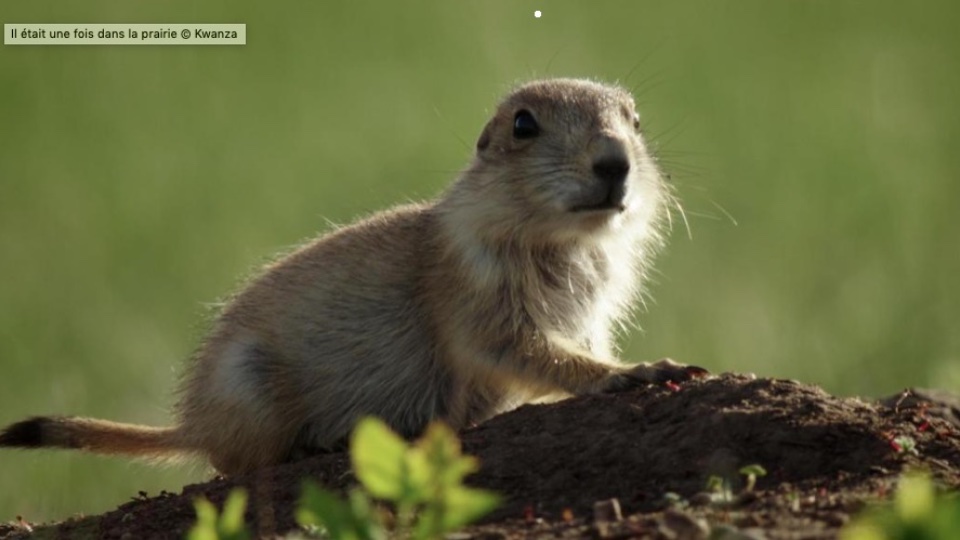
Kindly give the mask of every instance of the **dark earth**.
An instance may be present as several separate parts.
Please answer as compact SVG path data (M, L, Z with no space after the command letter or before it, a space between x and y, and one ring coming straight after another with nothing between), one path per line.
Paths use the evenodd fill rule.
M818 388L792 381L761 379L729 374L682 384L650 387L622 393L581 397L549 405L528 405L461 433L464 452L479 457L482 469L467 482L500 493L506 502L482 522L449 538L705 538L709 537L791 539L835 538L841 528L868 502L890 498L903 471L923 467L946 489L960 489L960 399L933 391L910 390L880 401L833 397ZM0 539L27 537L30 527L41 538L180 539L195 521L193 501L202 495L220 506L231 488L243 485L251 495L246 521L259 538L275 538L296 528L292 515L303 478L313 478L330 488L343 489L354 483L346 453L334 453L264 470L252 475L186 486L180 494L162 493L152 498L143 494L108 513L44 525L21 522L0 525ZM769 472L748 491L740 467L759 464ZM710 476L726 479L730 486L726 497L707 490Z

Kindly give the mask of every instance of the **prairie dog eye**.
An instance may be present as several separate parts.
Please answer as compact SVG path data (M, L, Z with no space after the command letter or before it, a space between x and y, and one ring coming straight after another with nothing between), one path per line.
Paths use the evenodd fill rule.
M539 135L540 128L536 120L530 112L525 110L521 110L516 113L514 121L513 134L516 139L528 139L533 138Z
M633 115L633 126L636 132L640 132L641 130L641 126L639 114L635 113Z

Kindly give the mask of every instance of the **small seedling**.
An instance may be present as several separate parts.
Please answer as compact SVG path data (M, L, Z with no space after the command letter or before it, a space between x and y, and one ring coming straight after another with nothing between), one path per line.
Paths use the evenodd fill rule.
M744 475L746 479L745 491L752 492L755 486L757 478L766 476L767 472L760 464L752 464L743 467L739 470L740 474Z
M707 479L706 488L707 492L709 492L713 503L730 504L733 499L733 494L729 481L721 476L717 475L712 475Z
M912 437L904 435L893 438L893 442L899 447L901 452L914 454L918 454L917 444L916 440Z
M667 492L663 494L662 499L667 505L674 508L681 509L685 508L689 506L689 502L679 494L675 492Z

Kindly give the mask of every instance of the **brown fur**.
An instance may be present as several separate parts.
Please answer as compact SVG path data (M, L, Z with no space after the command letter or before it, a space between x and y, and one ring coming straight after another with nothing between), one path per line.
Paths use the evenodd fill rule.
M183 380L175 428L147 428L87 419L41 418L15 424L0 435L0 446L69 446L100 452L155 456L179 452L204 454L221 473L238 473L288 460L303 453L331 447L345 438L360 415L378 415L404 435L416 435L431 419L443 419L458 429L530 401L560 395L614 390L640 383L690 377L691 370L666 362L625 367L613 355L613 332L639 296L641 278L660 240L658 229L669 194L637 128L633 101L624 90L588 81L562 79L529 83L509 93L481 134L475 159L446 192L435 201L387 210L321 237L271 265L226 305ZM626 165L626 196L618 202L600 176L609 163ZM529 111L540 127L534 137L515 137L514 122L519 111ZM614 201L602 210L583 208Z

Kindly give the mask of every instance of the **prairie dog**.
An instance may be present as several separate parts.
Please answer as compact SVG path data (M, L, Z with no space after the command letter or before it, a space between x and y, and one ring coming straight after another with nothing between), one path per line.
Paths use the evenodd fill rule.
M644 272L662 241L660 231L670 194L642 137L634 102L626 90L587 80L557 79L526 83L509 93L481 132L472 162L437 200L386 210L320 237L273 263L228 302L185 373L173 427L148 427L80 417L35 417L8 426L0 435L0 446L76 448L99 453L131 455L161 460L189 454L205 456L222 474L243 473L339 444L362 414L379 416L402 435L415 436L431 419L443 419L456 430L544 396L615 391L646 383L687 379L703 371L666 361L626 366L614 356L613 332L638 297Z

